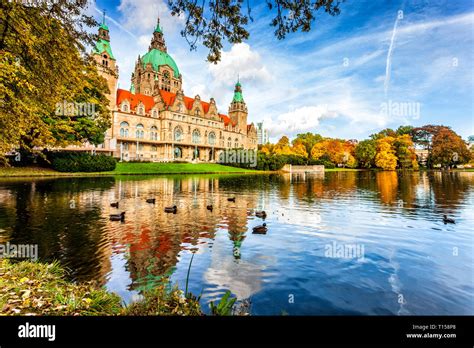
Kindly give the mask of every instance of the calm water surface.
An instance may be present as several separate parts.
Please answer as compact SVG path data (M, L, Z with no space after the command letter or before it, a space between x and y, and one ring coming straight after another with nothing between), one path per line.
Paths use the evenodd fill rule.
M450 173L338 172L315 176L265 175L124 177L40 179L0 179L0 243L38 244L40 260L58 260L71 270L70 278L80 281L93 280L117 293L127 302L133 301L144 288L152 287L168 276L184 290L189 263L194 253L188 288L195 294L202 294L203 308L229 290L241 300L250 300L252 315L385 315L474 314L474 173ZM252 214L255 209L267 211L267 235L252 234L252 227L264 222ZM109 214L126 211L125 223L109 221ZM178 214L165 214L162 208L174 204L178 206ZM456 225L442 223L443 213L456 219ZM341 247L345 250L359 250L357 254L336 254ZM110 208L110 202L120 201L120 209ZM155 205L145 203L145 198L157 198ZM206 209L206 204L214 204L213 213ZM227 198L236 196L236 203L228 202Z

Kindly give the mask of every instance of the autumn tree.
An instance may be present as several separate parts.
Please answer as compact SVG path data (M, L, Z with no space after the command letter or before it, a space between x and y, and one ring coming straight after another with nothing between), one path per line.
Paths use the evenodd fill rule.
M293 145L291 149L293 153L293 154L306 158L308 157L308 153L305 146L301 140L296 139L296 140L292 142Z
M396 137L393 143L395 149L395 153L397 158L397 167L401 169L413 169L418 170L418 164L416 156L413 142L409 134L403 134L403 135Z
M248 39L250 35L246 28L249 22L253 20L251 12L252 8L249 1L239 0L215 0L198 2L194 0L168 0L172 16L185 16L185 26L181 33L190 46L191 50L196 49L198 40L202 40L202 44L210 50L207 58L209 62L217 63L220 59L224 39L233 45ZM273 17L269 24L275 28L275 36L279 39L284 39L287 34L299 31L310 32L318 12L323 11L334 16L340 13L339 5L346 0L266 0L267 11Z
M467 147L462 138L458 135L449 127L441 125L424 125L426 126L414 128L412 132L412 137L415 144L416 145L429 151L427 166L431 167L434 165L439 164L445 167L451 167L457 164L460 164L468 162L471 156Z
M451 168L457 165L469 162L471 158L471 153L467 147L466 143L462 139L462 138L449 128L442 128L432 137L432 148L430 156L433 164L439 164L443 167L447 168Z
M311 151L311 157L315 160L327 160L337 165L338 164L345 166L354 167L358 164L354 156L354 145L344 140L338 139L332 139L328 138L319 142L314 145Z
M367 140L364 140L358 143L355 149L355 156L361 168L371 168L375 166L376 146L376 141L371 139Z
M297 134L297 137L292 141L294 147L297 142L304 145L308 154L310 154L312 149L316 143L317 143L323 140L322 136L318 134L314 134L310 132L306 132L308 133Z
M375 158L375 162L376 166L384 170L395 170L397 166L397 162L396 151L394 145L395 138L388 136L376 140L376 145L377 153Z
M289 155L293 154L289 144L290 144L289 138L286 136L282 136L274 148L274 153L278 155Z
M0 100L0 157L4 159L5 152L19 147L24 158L37 147L62 146L70 144L77 144L87 141L96 144L103 142L105 132L110 125L110 117L106 95L109 91L105 79L99 76L97 69L86 48L88 44L93 44L96 36L88 33L87 28L97 24L94 19L83 14L87 4L86 0L69 1L60 0L54 1L39 1L30 6L20 1L0 1ZM57 112L57 105L65 101L75 103L90 104L94 106L93 115L65 115Z
M445 126L439 125L424 125L426 126L414 128L411 133L413 141L416 145L425 149L426 150L431 151L433 137L442 129L448 129L450 128Z

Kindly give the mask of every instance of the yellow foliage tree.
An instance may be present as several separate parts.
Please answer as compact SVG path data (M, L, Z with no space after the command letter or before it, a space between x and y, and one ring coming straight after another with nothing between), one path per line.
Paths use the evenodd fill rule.
M375 162L376 166L382 169L387 170L395 170L397 166L397 162L396 151L393 145L395 138L391 137L392 136L388 136L377 140L377 153L375 158Z
M295 142L292 148L292 151L295 155L307 158L308 156L305 145L301 142Z

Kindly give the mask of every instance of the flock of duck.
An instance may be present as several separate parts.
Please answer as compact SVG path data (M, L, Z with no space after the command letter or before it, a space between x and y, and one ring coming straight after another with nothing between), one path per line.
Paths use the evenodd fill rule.
M266 223L261 224L263 225L259 225L252 228L253 233L258 234L266 234L268 229ZM108 218L112 221L118 221L125 222L125 211L117 214L110 214ZM169 206L164 208L164 212L167 213L177 214L178 210L176 205L172 205L174 206ZM264 220L266 219L267 215L265 211L256 211L254 215ZM157 199L153 198L146 199L146 203L152 204L156 204L156 200ZM119 209L119 202L115 202L110 204L111 207ZM227 199L227 201L236 203L236 197L232 197ZM207 205L205 208L211 212L213 211L213 205Z
M253 233L258 234L266 234L268 229L266 223L261 224L263 225L259 225L252 228ZM125 221L125 212L122 212L118 214L110 214L110 221ZM177 214L178 209L176 205L172 205L174 206L169 206L164 208L164 212L167 213ZM256 211L254 215L264 220L266 219L267 215L265 211ZM444 224L455 224L455 220L444 215L443 220ZM149 198L145 201L150 204L155 204L157 199L153 198ZM119 202L115 202L110 204L110 206L119 209ZM227 201L236 203L236 197L232 197L227 199ZM211 212L213 211L213 205L207 205L205 208Z

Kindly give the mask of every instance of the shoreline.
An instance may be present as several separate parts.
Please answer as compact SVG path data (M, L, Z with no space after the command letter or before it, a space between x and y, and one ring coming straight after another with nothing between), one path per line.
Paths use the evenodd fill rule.
M37 167L18 167L0 168L0 179L5 178L50 178L73 177L103 177L126 176L134 176L139 175L143 176L160 175L207 175L211 174L222 175L230 174L235 175L277 174L288 174L290 173L279 171L271 171L251 170L215 164L184 164L142 163L125 163L120 166L124 167L112 172L60 172L49 168ZM347 168L326 168L323 172L351 172L374 171L382 171L377 169ZM420 169L419 172L440 172L444 173L457 172L474 172L474 168L456 169L451 170L433 169ZM190 166L198 166L204 169L194 168ZM161 166L169 169L159 169ZM125 167L132 167L128 169Z

